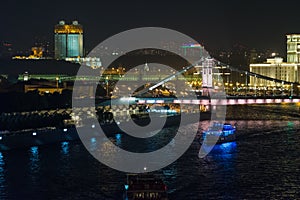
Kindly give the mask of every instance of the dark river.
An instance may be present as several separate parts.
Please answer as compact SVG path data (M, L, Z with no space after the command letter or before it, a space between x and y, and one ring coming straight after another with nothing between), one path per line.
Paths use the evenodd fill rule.
M227 107L227 121L238 125L237 141L218 145L203 159L197 158L200 144L195 140L185 154L174 163L154 173L160 176L168 186L169 199L173 200L204 199L300 199L300 118L299 105L286 105L261 106L263 105ZM90 155L80 141L41 146L35 146L28 148L0 152L0 199L109 199L116 200L121 199L126 178L126 174L109 168L99 162ZM206 127L208 122L203 120L200 125ZM119 143L125 142L119 138ZM171 127L166 131L172 131Z

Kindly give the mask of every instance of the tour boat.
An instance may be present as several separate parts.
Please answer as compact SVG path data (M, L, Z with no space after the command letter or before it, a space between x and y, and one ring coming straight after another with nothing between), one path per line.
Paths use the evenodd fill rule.
M125 187L124 200L168 200L167 193L167 187L160 178L157 177L151 174L128 174L127 177L127 183L123 186Z
M209 139L216 139L215 137L217 137L217 142L215 143L219 144L221 143L230 142L236 140L236 127L228 123L223 124L215 122L212 126L208 128L208 130L202 132L202 137L203 141L209 141ZM211 140L214 141L216 140Z

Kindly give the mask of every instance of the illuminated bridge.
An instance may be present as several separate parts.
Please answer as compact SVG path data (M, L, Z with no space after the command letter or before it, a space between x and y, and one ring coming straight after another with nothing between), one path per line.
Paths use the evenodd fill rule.
M225 91L228 96L290 96L299 96L300 84L297 82L292 82L278 79L266 76L252 72L227 65L216 60L208 58L212 63L212 85L208 88L212 89L216 87L214 86L220 85L224 87ZM138 96L142 95L159 87L175 79L180 75L188 71L193 68L197 68L198 74L202 72L202 78L196 77L187 76L187 80L191 85L195 82L200 81L203 88L203 71L205 67L202 62L197 65L191 65L182 69L171 75L150 85L146 88L135 93L134 92L134 96ZM230 79L232 80L232 72L235 72L237 77L241 77L234 82L228 80ZM249 80L252 77L254 84L250 85ZM264 82L267 84L255 84L260 80L260 82Z
M87 83L90 78L98 80L103 83L106 83L105 87L112 91L110 93L119 98L128 96L143 97L148 96L155 90L160 90L163 88L171 89L167 87L168 84L178 80L186 82L184 83L191 87L191 91L198 92L205 96L203 89L206 88L213 90L217 88L224 90L227 96L249 96L249 98L254 97L268 97L266 96L275 97L285 97L289 98L295 96L299 96L300 92L300 87L299 82L293 82L270 77L239 68L239 67L230 66L215 59L208 57L203 59L196 64L185 67L177 71L173 70L163 73L158 68L158 72L154 70L146 73L145 71L137 70L133 73L116 74L112 69L110 73L100 77L76 77ZM140 81L148 82L143 88L134 92L130 91L130 94L122 93L123 89L119 88L114 88L115 83L121 80L127 83L124 85L135 85L135 82ZM206 62L210 62L212 74L210 86L204 84L205 80L204 79L203 71L208 68ZM70 80L75 79L75 77L64 77L63 80ZM91 96L92 94L86 95Z
M194 65L191 65L177 71L175 69L167 72L155 71L155 70L145 73L145 71L137 70L133 73L126 73L128 69L122 68L122 71L118 68L112 68L107 73L102 76L82 76L76 77L76 72L79 66L76 66L69 63L55 63L51 61L33 62L26 65L34 65L34 66L34 70L37 74L20 74L18 79L23 80L29 77L33 79L46 79L55 82L54 87L57 87L59 83L72 82L76 79L82 81L82 91L89 91L89 93L83 94L82 97L90 97L94 95L89 87L95 87L95 81L99 81L104 86L107 91L107 97L111 94L117 98L125 97L130 95L122 92L123 89L114 87L116 83L121 80L125 82L125 85L134 85L139 79L150 84L136 92L131 91L131 96L142 97L151 96L151 91L160 90L162 87L172 91L172 88L164 87L170 83L170 85L173 81L178 80L184 81L187 85L191 86L191 91L197 92L201 95L208 95L203 92L204 87L203 84L203 72L205 59L209 59L212 63L212 73L213 75L212 84L208 89L214 89L220 86L222 87L228 97L239 96L246 96L250 99L256 97L280 97L279 100L283 97L289 98L292 97L296 97L300 95L300 89L299 82L291 82L266 76L226 64L209 57L202 57L202 61ZM46 69L52 69L56 64L60 70L61 68L64 74L58 74L58 69L56 73L45 72L45 74L38 74L41 73ZM49 62L52 66L46 68L35 65L43 65ZM66 84L67 86L61 89L72 89L72 84ZM19 70L19 67L25 65L25 63L21 63L14 68ZM74 70L71 74L67 75L67 71L72 71L68 69ZM98 72L94 74L99 74Z

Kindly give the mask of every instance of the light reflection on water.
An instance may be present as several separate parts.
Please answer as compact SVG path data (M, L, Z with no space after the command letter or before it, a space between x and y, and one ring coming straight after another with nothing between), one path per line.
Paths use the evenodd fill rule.
M62 142L61 145L61 153L64 155L68 155L69 151L69 142L65 141L66 142Z
M229 142L221 144L219 144L215 145L215 149L220 149L224 155L226 155L230 154L235 150L236 150L237 145L236 142L237 141L232 141L234 142Z
M119 145L117 146L121 145L122 139L122 134L119 133L115 135L116 143L116 145Z
M30 167L30 171L33 173L38 172L38 171L40 167L39 162L40 161L39 154L39 148L38 146L34 146L30 148L30 164L29 162Z
M236 119L226 121L233 124L237 122L237 141L218 145L203 159L198 159L198 153L200 146L199 142L195 140L189 149L180 159L155 173L160 175L167 185L170 199L251 199L280 199L284 194L287 199L293 199L299 195L300 189L299 165L300 161L300 123L293 110L289 106L285 114L275 106L266 108L264 119L259 118L246 120ZM49 198L54 199L120 199L126 178L125 174L109 168L99 163L87 152L80 142L63 142L59 144L43 146L35 146L28 149L11 151L0 153L0 199L17 199L28 198L42 192L44 196L39 196L35 199ZM243 106L237 114L252 112L250 116L259 116L262 108L256 107L252 109ZM122 136L117 134L112 138L118 146L122 146L126 142ZM106 153L109 158L111 146L105 144L101 150ZM90 149L97 148L97 138L90 140ZM199 128L204 130L210 124L204 120ZM157 144L155 140L153 144L144 143L151 148ZM279 112L283 115L275 119ZM175 147L177 142L171 141ZM289 113L293 114L290 118ZM163 140L168 138L160 138Z
M98 147L97 143L97 139L93 137L93 138L90 139L90 145L89 150L92 151L92 152L97 150L97 145Z
M6 183L5 174L5 164L4 157L2 152L0 152L0 198L2 198L2 194L5 194Z

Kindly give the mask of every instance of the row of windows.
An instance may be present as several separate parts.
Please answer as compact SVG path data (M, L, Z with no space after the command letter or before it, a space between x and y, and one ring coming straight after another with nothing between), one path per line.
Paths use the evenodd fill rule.
M78 57L78 56L82 57L83 55L83 39L82 35L74 34L70 34L66 35L62 34L58 34L56 35L55 36L55 57L57 58L74 57Z

